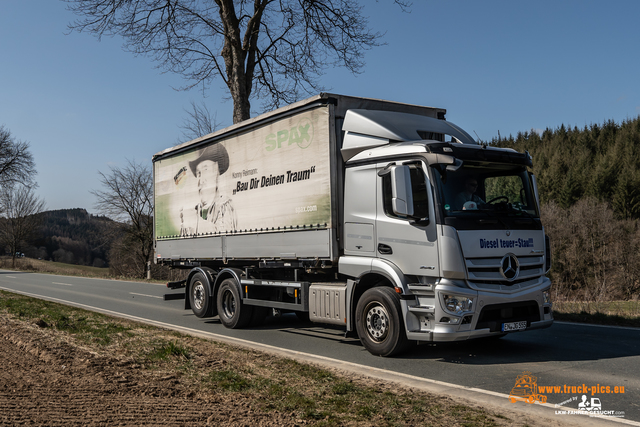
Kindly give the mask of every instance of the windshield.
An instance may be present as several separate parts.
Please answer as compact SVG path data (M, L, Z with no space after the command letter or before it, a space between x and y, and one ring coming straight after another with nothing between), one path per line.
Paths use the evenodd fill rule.
M433 166L438 195L443 213L445 217L475 217L480 216L503 217L522 217L537 218L539 215L532 184L525 166L501 165L492 164L487 166L469 165L464 165L455 170L447 170L446 165L437 165Z

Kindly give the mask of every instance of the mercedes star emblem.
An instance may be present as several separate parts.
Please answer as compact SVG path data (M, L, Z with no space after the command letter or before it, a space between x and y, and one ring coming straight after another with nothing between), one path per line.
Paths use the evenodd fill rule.
M502 258L500 265L500 273L506 280L511 281L515 280L518 277L520 268L519 263L517 258L514 254L510 253Z

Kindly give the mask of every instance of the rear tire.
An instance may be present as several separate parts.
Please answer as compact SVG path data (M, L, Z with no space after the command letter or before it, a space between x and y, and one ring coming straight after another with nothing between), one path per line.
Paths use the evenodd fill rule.
M217 294L217 305L218 313L221 323L226 327L232 329L237 329L247 326L251 321L254 308L243 303L238 287L234 279L225 279L221 284Z
M356 310L356 329L363 345L371 354L382 356L393 356L408 348L408 343L401 315L400 299L393 289L386 287L377 287L366 290L358 302Z
M214 305L211 296L211 292L209 282L202 272L198 272L193 275L190 281L189 290L189 295L188 295L191 308L195 315L200 318L212 317L214 312Z

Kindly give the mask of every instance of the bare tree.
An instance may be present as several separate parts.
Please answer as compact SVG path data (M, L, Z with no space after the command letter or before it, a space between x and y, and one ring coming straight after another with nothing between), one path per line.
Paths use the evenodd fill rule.
M553 202L542 205L541 212L546 232L550 238L553 262L552 275L553 288L556 300L608 301L637 298L640 287L638 276L640 272L640 232L638 221L616 218L613 210L606 203L593 198L584 198L566 210Z
M33 188L21 185L3 187L0 191L0 212L3 216L0 219L0 242L9 250L12 255L12 266L15 268L16 255L21 251L23 245L35 236L43 218L39 214L44 211L45 205L44 200L38 198L34 193Z
M111 167L108 174L99 172L104 190L95 190L91 192L97 199L96 208L105 215L123 224L123 233L122 240L115 246L120 248L127 253L131 265L136 266L136 276L145 277L146 265L150 259L153 249L153 183L151 171L146 165L129 160L125 167Z
M191 100L191 109L184 111L187 113L187 117L182 125L180 126L183 132L179 142L186 142L206 135L212 133L218 129L221 125L217 120L217 114L212 115L204 102L198 104Z
M3 126L0 126L0 187L5 188L12 187L17 184L23 184L27 186L35 186L34 177L36 173L34 161L27 142L17 140L12 136L10 131Z
M73 0L67 0L70 9L80 18L69 25L70 30L86 31L99 37L119 35L124 38L124 48L136 54L149 56L159 63L159 67L183 76L189 83L181 89L188 89L201 84L205 87L218 77L223 79L233 100L233 122L237 123L250 118L252 97L265 99L264 108L270 109L299 99L301 93L318 92L322 90L317 80L327 67L342 66L357 74L362 69L364 52L380 44L382 33L371 30L357 0ZM408 5L402 0L394 0L405 11Z

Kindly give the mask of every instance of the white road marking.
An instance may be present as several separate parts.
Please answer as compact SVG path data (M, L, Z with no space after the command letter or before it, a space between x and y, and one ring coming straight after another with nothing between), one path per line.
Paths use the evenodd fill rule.
M74 285L66 283L54 282L51 283L53 284L65 286L74 286Z
M600 328L622 329L625 330L633 330L637 331L639 327L629 327L612 325L608 325L590 324L574 322L564 321L558 321L554 320L554 324L562 324L578 326L584 326Z
M164 297L151 295L136 293L131 292L128 294L142 296L147 297L161 299L165 298Z

